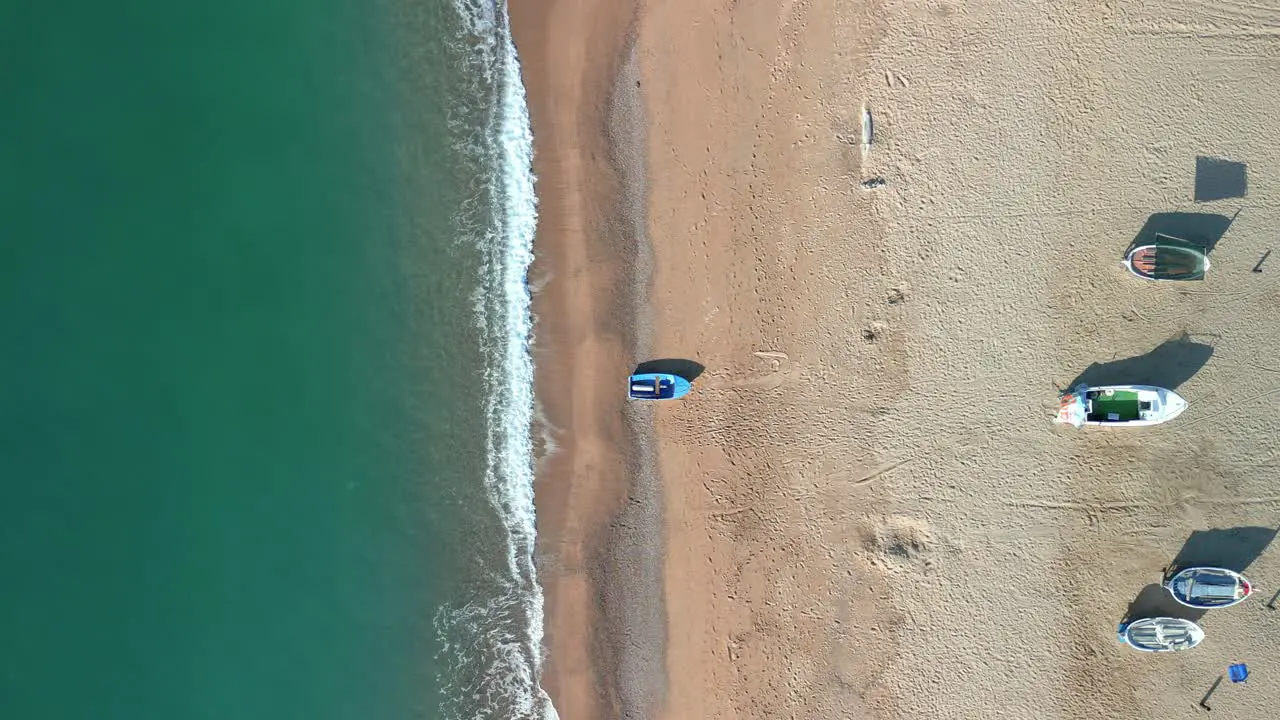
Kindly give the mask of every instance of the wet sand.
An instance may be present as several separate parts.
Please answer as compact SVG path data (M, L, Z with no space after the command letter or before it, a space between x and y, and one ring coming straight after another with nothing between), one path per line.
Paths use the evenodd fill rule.
M1270 41L1280 16L1257 6L1170 2L1133 6L904 3L653 1L634 14L609 2L526 2L515 19L534 113L542 219L539 237L539 389L559 447L539 476L538 503L549 589L550 655L546 683L563 717L777 718L1195 717L1204 693L1232 661L1263 663L1280 650L1268 601L1280 569L1267 531L1192 535L1197 531L1280 525L1275 403L1280 400L1280 289L1261 257L1271 248L1279 149L1266 132L1277 102L1267 90L1280 65ZM1199 649L1167 656L1142 655L1116 642L1116 624L1131 611L1171 611L1154 585L1178 554L1246 567L1261 596L1200 618L1208 637ZM1134 431L1052 426L1058 391L1080 379L1177 384L1192 407L1170 425ZM1204 283L1153 285L1129 277L1118 262L1134 238L1157 229L1216 243ZM619 379L639 357L688 357L706 366L690 399L641 412L622 403ZM1218 688L1209 704L1234 717L1265 717L1278 692L1253 680ZM660 474L643 474L645 443L652 436ZM874 142L863 147L863 108L874 116ZM547 392L566 376L573 388Z
M535 287L537 391L548 439L536 489L540 543L540 575L546 587L548 660L544 683L562 717L649 717L658 711L663 696L665 627L661 591L662 550L661 497L653 461L650 417L625 405L625 376L647 344L648 244L645 223L643 117L630 38L634 11L626 3L552 2L514 3L511 18L522 61L536 142L535 170L540 203L535 265L530 278Z

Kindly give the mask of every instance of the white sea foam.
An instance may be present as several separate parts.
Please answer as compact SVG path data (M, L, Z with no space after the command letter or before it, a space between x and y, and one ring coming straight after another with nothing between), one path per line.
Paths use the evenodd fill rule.
M504 0L454 0L453 6L465 28L465 36L457 40L468 85L481 96L466 98L469 112L450 121L485 180L458 212L463 241L476 243L481 255L481 274L475 299L476 318L488 361L484 376L486 435L485 488L505 535L505 568L487 568L487 574L501 592L440 610L435 623L454 669L469 676L449 678L445 691L456 697L447 710L452 717L557 720L556 712L540 684L543 649L543 598L534 563L536 533L533 490L534 470L533 319L527 274L532 258L537 215L532 168L532 137L524 88Z

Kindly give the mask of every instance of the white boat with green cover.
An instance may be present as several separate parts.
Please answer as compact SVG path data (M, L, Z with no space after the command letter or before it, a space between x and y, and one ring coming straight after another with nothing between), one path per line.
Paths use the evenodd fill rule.
M1134 247L1127 255L1123 263L1131 273L1140 278L1151 280L1182 281L1201 280L1210 267L1209 259L1203 249L1185 241L1165 235L1156 234L1154 243Z
M1056 422L1080 427L1087 425L1134 427L1154 425L1169 421L1181 414L1187 407L1187 401L1171 390L1154 386L1136 385L1090 386L1082 384L1062 397Z

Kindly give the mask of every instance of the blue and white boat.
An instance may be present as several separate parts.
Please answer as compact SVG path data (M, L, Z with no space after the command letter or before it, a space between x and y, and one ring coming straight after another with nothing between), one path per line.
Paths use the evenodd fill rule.
M629 379L629 398L635 400L661 400L678 399L688 394L691 389L691 383L687 380L676 375L665 373L645 373L631 375Z
M1241 574L1228 569L1213 567L1190 567L1179 572L1168 580L1166 587L1176 601L1183 605L1196 608L1208 609L1229 607L1244 601L1253 591L1253 587Z

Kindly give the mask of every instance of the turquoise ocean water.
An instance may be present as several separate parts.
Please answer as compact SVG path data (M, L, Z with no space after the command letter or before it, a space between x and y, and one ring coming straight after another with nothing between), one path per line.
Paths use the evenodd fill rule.
M533 568L530 323L526 277L534 219L528 126L503 5L479 0L234 0L224 4L144 0L123 4L71 1L0 9L0 52L9 91L0 121L0 209L0 648L0 717L25 720L519 718L554 717L538 686L542 603Z

